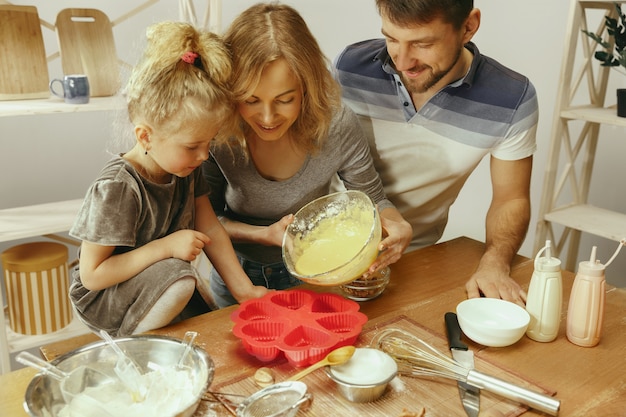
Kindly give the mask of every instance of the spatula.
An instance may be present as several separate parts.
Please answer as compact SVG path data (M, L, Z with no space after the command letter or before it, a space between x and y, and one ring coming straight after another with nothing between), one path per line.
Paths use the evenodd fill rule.
M127 355L119 346L111 336L105 330L100 330L99 334L115 352L117 355L117 361L114 370L116 374L132 395L132 397L135 402L140 402L144 400L147 394L148 387L140 382L142 374L134 360Z
M100 387L115 382L112 378L94 369L87 366L80 366L70 372L65 372L48 362L34 355L27 351L22 351L16 356L16 360L23 364L37 369L44 374L50 376L59 381L60 390L67 405L79 397L81 403L89 407L98 411L98 415L111 416L106 410L105 405L88 395L78 395L84 393L87 388L94 387Z

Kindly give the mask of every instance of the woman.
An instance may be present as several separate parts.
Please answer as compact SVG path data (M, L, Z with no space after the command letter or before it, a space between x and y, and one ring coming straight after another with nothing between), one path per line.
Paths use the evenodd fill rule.
M380 178L374 168L368 145L355 115L341 103L339 88L328 69L328 63L302 17L292 7L274 3L261 3L251 7L238 16L227 31L224 40L233 57L233 89L241 120L241 132L233 132L229 145L212 145L210 158L203 164L204 173L211 185L210 201L232 240L243 267L254 284L274 289L285 289L301 283L288 273L282 261L281 248L283 232L297 210L314 199L329 193L334 179L338 177L346 188L360 190L368 194L378 206L385 235L379 246L382 253L369 269L368 274L398 260L410 241L411 228L385 196ZM211 288L215 303L222 308L235 302L217 271L212 271Z

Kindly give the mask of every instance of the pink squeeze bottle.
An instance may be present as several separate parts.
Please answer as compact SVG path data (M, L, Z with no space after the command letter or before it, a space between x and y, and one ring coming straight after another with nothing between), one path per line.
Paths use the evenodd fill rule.
M605 269L616 257L622 246L626 245L626 238L622 238L616 251L606 264L601 264L596 258L597 247L593 245L589 261L580 262L578 271L575 277L569 301L567 316L566 334L569 341L577 345L585 347L593 347L599 343L603 324L605 297Z
M570 342L583 347L593 347L599 343L603 322L605 298L605 266L595 259L597 247L593 246L589 261L583 261L579 263L578 271L575 277L569 301L567 316L567 322L566 335Z

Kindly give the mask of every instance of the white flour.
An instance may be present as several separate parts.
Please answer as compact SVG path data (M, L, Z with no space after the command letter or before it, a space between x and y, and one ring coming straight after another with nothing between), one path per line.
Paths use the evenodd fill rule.
M59 413L58 417L113 417L174 416L192 405L198 397L198 384L195 383L194 374L184 369L180 370L170 368L148 372L140 376L137 382L140 387L145 387L147 393L143 401L137 401L121 382L111 383L85 389L82 393L75 396ZM195 375L195 378L202 378L202 375Z

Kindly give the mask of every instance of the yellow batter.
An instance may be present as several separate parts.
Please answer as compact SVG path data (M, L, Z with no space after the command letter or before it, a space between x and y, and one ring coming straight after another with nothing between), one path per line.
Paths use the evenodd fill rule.
M302 254L296 261L295 268L299 275L311 276L324 273L344 265L358 254L370 236L373 219L372 209L356 206L348 209L346 213L321 220L315 229L303 238L301 242Z

